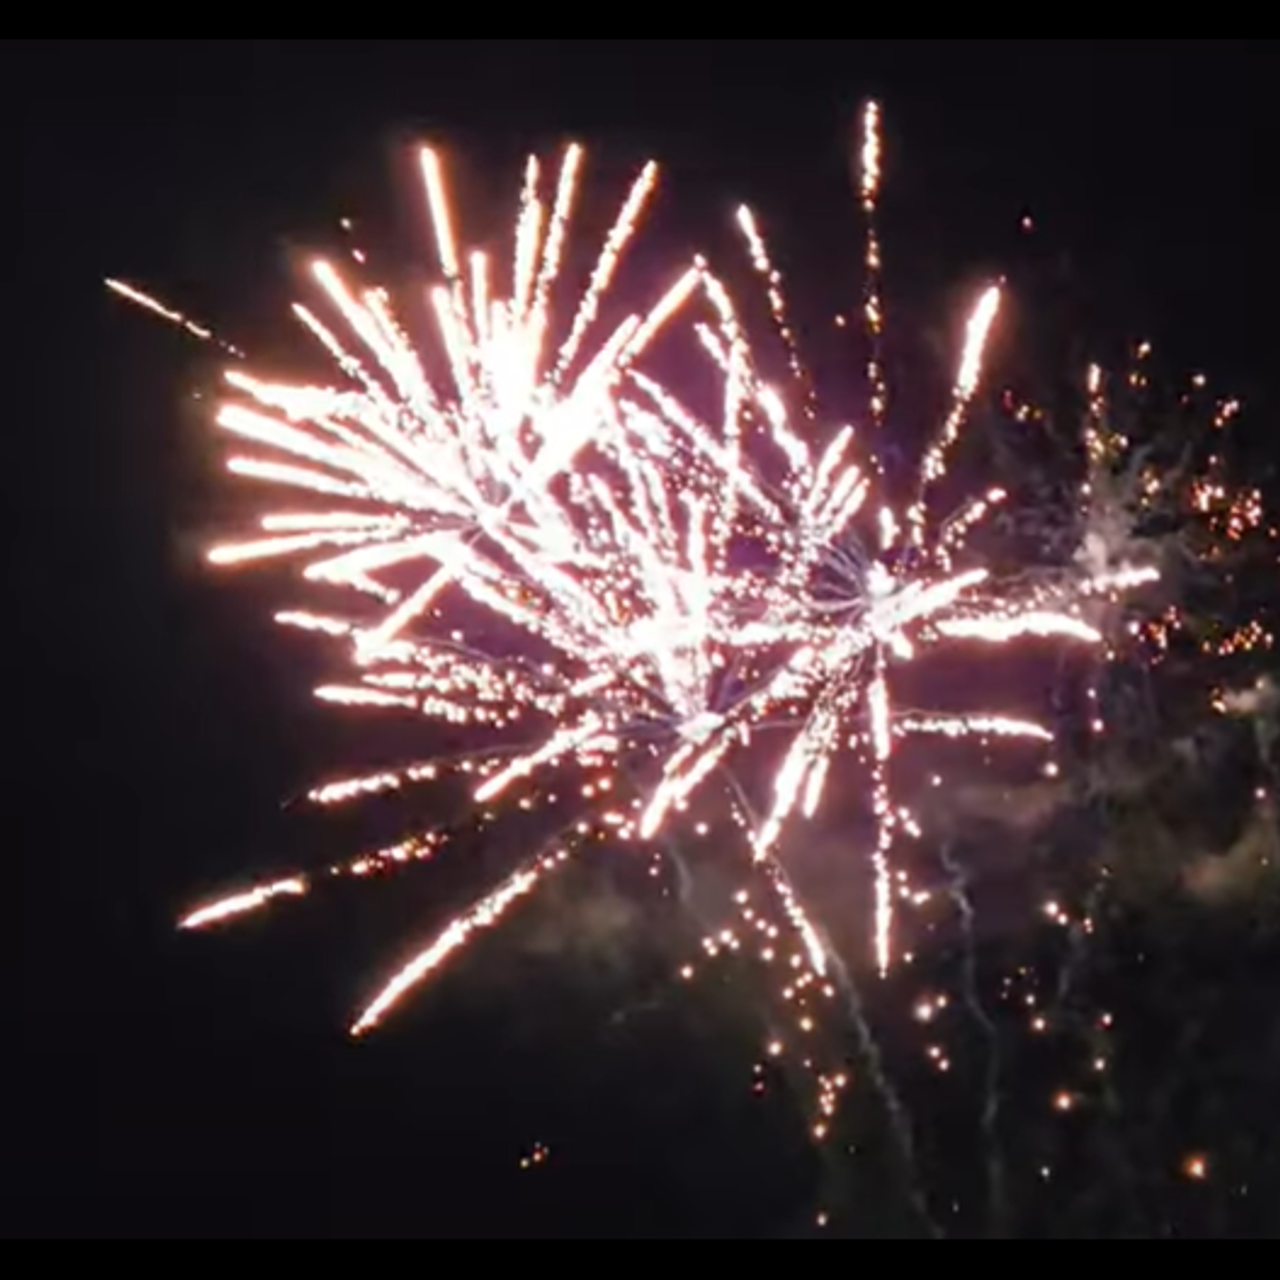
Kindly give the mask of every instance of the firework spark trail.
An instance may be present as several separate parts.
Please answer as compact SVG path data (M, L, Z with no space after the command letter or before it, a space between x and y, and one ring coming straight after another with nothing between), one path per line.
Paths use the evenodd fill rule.
M882 651L877 651L875 671L869 691L872 724L874 812L876 823L876 846L874 856L876 882L875 954L881 975L886 977L892 961L894 915L891 856L893 849L895 826L889 770L893 752L892 717L886 660Z
M782 277L773 262L752 210L743 205L738 214L739 225L748 242L756 272L766 283L770 308L775 327L785 347L794 381L804 392L804 413L809 422L816 421L818 411L816 391L802 359L796 334L790 319Z
M434 943L400 971L385 987L351 1028L352 1038L361 1038L376 1030L402 1001L454 955L465 947L477 932L497 926L518 903L529 896L548 877L569 862L569 853L561 851L539 859L517 872L468 912L458 917L445 929Z
M923 552L926 546L929 499L932 491L946 474L948 456L960 438L974 399L980 386L987 349L1004 298L1001 287L993 287L985 293L969 322L963 359L953 392L953 406L939 439L926 455L921 470L920 495L908 518L913 534L913 544L916 551Z
M284 897L300 898L306 896L310 889L310 881L303 878L293 878L254 890L228 897L196 911L182 921L179 927L185 931L199 931L258 912L274 901Z
M415 864L433 862L444 842L441 836L432 836L402 842L395 846L362 855L349 862L331 867L321 873L298 876L255 890L223 898L191 914L180 925L181 930L193 932L203 931L262 911L281 899L306 897L319 882L343 879L367 879ZM324 803L337 803L336 798Z
M217 345L234 358L245 359L244 353L221 339L209 328L196 322L185 315L168 307L149 294L125 282L108 278L105 282L107 288L118 296L182 330L201 341Z
M1002 738L1052 743L1056 740L1053 734L1040 725L1005 718L976 716L958 717L933 716L929 717L900 717L894 726L894 732L900 736L943 737L955 740L969 738Z
M986 1041L987 1063L984 1078L981 1129L985 1146L991 1233L996 1239L1005 1237L1008 1221L1007 1172L1000 1132L1002 1101L1003 1058L999 1030L981 998L977 954L977 912L970 890L970 875L954 852L944 844L940 852L942 864L949 877L949 893L959 913L964 941L964 959L962 969L962 986L965 1004Z
M1087 645L1097 645L1103 642L1103 633L1076 618L1059 614L1031 612L1006 618L986 617L944 619L937 624L937 632L947 639L979 641L999 645L1024 637L1075 639Z
M1080 492L1080 512L1086 531L1086 548L1089 529L1094 526L1094 508L1104 482L1108 463L1106 428L1109 406L1104 372L1100 366L1093 365L1087 374L1088 407L1085 421L1084 436L1086 464ZM1102 677L1100 664L1094 664L1086 691L1089 706L1090 730L1096 738L1105 732L1105 723L1102 717Z
M883 254L879 228L880 201L883 179L883 113L879 103L869 103L864 111L861 153L859 159L860 191L866 229L864 319L866 335L870 345L868 384L871 393L870 422L880 448L890 408L889 390L884 362L883 343L886 324L883 284ZM882 463L879 468L882 480L884 472Z

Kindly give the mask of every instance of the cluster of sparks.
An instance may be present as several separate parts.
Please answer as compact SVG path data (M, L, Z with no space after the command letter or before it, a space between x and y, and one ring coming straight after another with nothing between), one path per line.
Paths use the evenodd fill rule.
M1101 369L1093 369L1090 380L1090 413L1086 439L1090 475L1084 488L1084 527L1094 531L1091 558L1096 564L1098 547L1130 541L1136 528L1154 519L1170 530L1163 540L1182 542L1184 552L1228 588L1236 585L1236 567L1251 560L1274 564L1280 532L1259 488L1233 482L1218 437L1229 429L1243 411L1239 400L1219 400L1209 420L1210 447L1204 460L1149 461L1142 445L1112 423L1112 408ZM1226 659L1274 651L1276 635L1257 618L1192 637L1186 610L1175 603L1157 615L1130 621L1130 638L1145 642L1145 660L1157 666L1174 654L1176 641L1188 641L1200 657ZM1128 380L1129 390L1142 394L1152 385L1145 369L1154 352L1150 344L1143 344L1136 353L1136 365ZM1188 407L1207 389L1207 379L1197 375L1182 405Z
M760 889L740 896L741 926L707 940L709 958L751 942L779 970L798 1039L812 1035L822 1006L835 998L843 967L783 868L789 830L818 814L837 768L864 769L873 831L867 852L876 900L869 950L882 974L895 963L898 904L918 901L894 855L920 829L894 790L895 758L907 738L1054 743L1046 726L984 712L963 716L900 711L894 673L942 645L988 648L1043 640L1106 649L1106 607L1160 576L1146 563L1087 564L1040 584L1001 581L975 553L972 536L1010 497L986 488L957 508L943 489L983 382L984 360L1004 302L1002 286L984 291L970 316L952 398L911 495L889 495L878 454L891 407L879 345L885 325L878 213L882 165L881 114L874 106L863 119L861 202L868 221L864 313L872 394L870 431L841 430L824 442L781 282L754 214L742 209L738 221L784 348L792 389L772 386L729 289L702 258L672 275L647 310L617 317L615 280L657 188L657 167L645 167L631 189L576 306L565 313L566 255L585 155L571 146L549 189L536 159L527 168L509 271L461 248L439 156L425 151L421 170L442 282L429 295L432 343L417 342L385 289L358 290L325 261L312 271L330 319L302 306L295 313L341 371L340 387L267 383L237 368L219 426L248 447L229 469L299 503L265 516L259 535L212 552L216 565L297 560L305 580L335 604L280 613L278 622L343 644L346 674L318 695L339 706L411 713L488 744L464 763L478 805L534 808L573 771L585 805L579 816L394 976L353 1024L354 1036L369 1033L480 931L498 924L590 839L643 847L667 835L705 794L720 797L745 837ZM191 914L183 928L201 930L306 894L323 879L374 877L438 857L448 836L436 831L349 863L234 895ZM327 808L434 783L452 766L430 763L329 783L310 797ZM714 412L697 410L651 369L663 344L689 340L717 386ZM782 743L769 793L749 798L736 765ZM1261 518L1260 509L1207 489L1200 497L1233 529ZM209 342L215 335L130 286L110 281L113 290ZM820 1075L819 1137L825 1136L848 1076Z

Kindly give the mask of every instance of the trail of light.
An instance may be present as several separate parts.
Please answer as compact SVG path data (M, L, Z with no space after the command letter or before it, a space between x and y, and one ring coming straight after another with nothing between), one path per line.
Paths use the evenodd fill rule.
M606 242L605 247L574 321L570 335L561 352L556 377L563 377L579 353L584 338L597 317L601 299L610 287L622 254L657 187L659 172L656 163L649 163L639 176Z
M1162 575L1157 568L1124 570L1110 575L1103 575L1082 584L1080 591L1083 596L1090 597L1127 593L1148 585L1160 582Z
M294 877L257 890L224 898L188 917L180 926L185 931L199 931L262 911L281 899L306 897L323 881L363 880L434 861L447 842L440 832L403 841L393 846L362 854L348 862L335 865L317 873ZM322 803L337 803L336 798Z
M879 103L871 103L865 108L860 159L861 196L866 228L865 258L864 263L865 289L863 313L865 330L870 346L867 374L871 396L870 405L871 424L878 437L883 433L889 414L889 394L882 348L886 322L883 288L883 256L879 228L879 209L883 175L883 114ZM883 479L883 466L878 469Z
M1003 294L999 287L994 287L985 293L969 322L964 353L953 393L953 407L938 441L926 455L921 470L921 497L911 512L909 521L914 531L914 541L917 549L923 549L926 537L927 505L930 492L946 475L948 456L960 437L973 400L980 385L986 353L992 330L1000 312Z
M568 862L568 854L560 853L517 873L465 915L452 922L435 942L396 975L353 1025L351 1032L352 1038L361 1038L378 1028L409 993L423 984L451 958L468 944L476 932L494 927L501 922L515 905L530 895L546 877Z
M883 655L877 654L875 674L869 690L874 766L873 780L874 794L873 801L877 829L875 857L876 887L875 951L881 975L886 976L892 964L894 914L891 857L893 843L894 819L888 772L893 750L890 695Z
M909 718L899 721L896 731L902 735L939 736L955 739L992 737L1029 740L1052 743L1056 737L1042 726L1017 720L992 717L971 716L959 717Z
M108 289L118 296L181 329L199 340L215 344L234 357L244 359L243 353L221 339L209 328L194 321L180 312L166 306L154 297L120 280L108 279L104 283Z
M432 224L436 230L436 241L439 265L446 279L452 283L460 277L460 260L442 166L437 151L427 148L421 154L422 171L427 193Z
M252 561L271 559L326 547L356 546L385 537L384 532L379 531L335 531L269 539L256 543L240 544L233 547L215 549L208 554L211 564L223 567L243 565Z
M314 803L324 807L338 806L356 799L382 795L398 791L409 785L436 781L442 772L439 765L426 765L355 779L332 783L311 792L308 798Z
M309 889L305 880L295 878L223 899L190 915L181 922L180 928L185 931L199 931L258 911L281 897L304 897Z
M770 308L775 327L785 347L792 375L797 385L805 389L805 413L811 420L816 418L815 392L801 356L796 333L790 321L782 276L773 263L766 243L759 229L754 213L744 205L738 212L739 225L747 241L756 271L766 283Z
M1006 618L992 617L942 620L937 626L938 633L951 640L976 640L994 644L1005 644L1017 639L1028 637L1074 639L1086 644L1100 644L1104 638L1101 632L1076 618L1063 615L1036 612Z
M355 629L354 624L336 619L327 618L302 612L288 612L279 614L275 619L278 625L317 634L327 635L332 638L344 638L350 636Z

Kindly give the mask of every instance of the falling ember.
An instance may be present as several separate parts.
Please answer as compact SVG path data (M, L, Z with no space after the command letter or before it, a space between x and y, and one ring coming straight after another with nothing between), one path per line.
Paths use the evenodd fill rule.
M1205 1182L1209 1180L1210 1174L1210 1165L1206 1157L1198 1155L1187 1158L1183 1166L1183 1173L1186 1179L1195 1182Z

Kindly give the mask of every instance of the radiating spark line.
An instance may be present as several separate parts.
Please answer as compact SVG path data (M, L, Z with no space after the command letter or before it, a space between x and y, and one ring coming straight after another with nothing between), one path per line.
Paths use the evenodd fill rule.
M453 228L450 204L447 195L441 162L436 150L428 148L421 153L422 170L427 193L432 224L436 230L436 241L439 265L446 279L452 283L460 277L460 257Z
M945 475L948 455L959 439L981 380L984 362L992 330L1000 312L1003 294L999 287L993 287L985 293L969 322L965 347L960 369L954 388L952 409L938 441L925 457L921 472L921 497L910 514L916 548L923 549L928 498L932 489Z
M119 280L107 279L104 283L108 289L127 301L149 312L163 320L181 329L201 341L215 344L234 357L240 359L246 358L241 351L220 339L211 329L194 321L180 312L166 306L154 297L135 287Z
M775 327L785 347L792 376L797 386L803 388L805 395L805 415L811 422L817 419L816 392L804 365L795 331L790 320L782 276L772 261L766 242L759 229L754 213L744 205L738 212L739 225L747 240L755 269L766 285L771 313Z
M994 644L1005 644L1013 640L1027 637L1073 639L1089 645L1102 644L1103 636L1100 631L1076 618L1048 613L1033 612L1004 618L995 617L947 619L939 623L937 629L941 635L954 640L976 640Z
M273 901L282 897L301 897L306 895L308 888L306 881L296 878L230 897L192 913L180 923L180 928L185 931L199 931L258 911Z
M867 374L870 391L870 421L878 439L882 436L889 414L889 391L884 363L883 344L886 322L883 286L883 255L879 227L879 209L883 175L882 109L878 103L869 103L864 111L860 168L860 188L866 235L864 268L865 290L863 310L864 326L870 349Z
M1029 740L1050 743L1055 742L1055 736L1041 725L1000 717L963 716L956 717L907 718L900 720L895 727L897 732L903 735L950 737L954 739L992 737Z
M623 252L657 186L659 167L650 162L637 180L609 236L564 348L557 369L557 377L563 377L579 353L583 341L597 316L601 298L609 289Z
M181 928L186 931L200 931L263 910L281 898L305 898L321 881L362 880L434 861L447 841L441 833L433 833L427 836L410 839L393 846L359 856L351 861L331 867L322 872L293 878L254 891L225 898L195 913L182 922ZM340 789L335 787L316 794L313 799L322 804L337 804L352 798L355 793L339 794ZM375 794L371 789L358 794Z
M560 854L539 861L532 868L520 870L470 911L450 924L436 941L395 976L350 1029L353 1038L362 1038L377 1028L411 991L420 986L469 942L475 933L498 925L516 904L529 896L547 876L560 868L567 860L567 855Z

